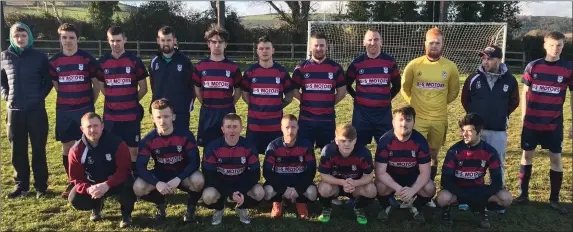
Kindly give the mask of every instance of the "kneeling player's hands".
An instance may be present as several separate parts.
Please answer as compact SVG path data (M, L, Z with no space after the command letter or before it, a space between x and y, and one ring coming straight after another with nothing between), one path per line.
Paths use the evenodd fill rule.
M237 191L233 193L233 198L232 196L233 201L237 203L236 207L240 207L244 202L244 197L242 193L241 195L241 193Z
M286 198L293 201L299 196L295 189L291 187L287 187L287 190L284 192L287 193Z
M167 184L171 189L172 192L174 192L174 190L178 187L181 182L181 179L177 177L174 178L168 182L167 183Z
M172 191L170 187L167 183L161 181L156 184L156 188L162 195L166 195L172 193Z
M402 188L399 194L402 201L408 201L412 200L412 197L417 193L411 188L406 186Z
M109 186L107 184L103 183L99 184L98 184L91 186L92 187L88 188L88 192L92 197L92 199L96 199L100 198L109 190Z

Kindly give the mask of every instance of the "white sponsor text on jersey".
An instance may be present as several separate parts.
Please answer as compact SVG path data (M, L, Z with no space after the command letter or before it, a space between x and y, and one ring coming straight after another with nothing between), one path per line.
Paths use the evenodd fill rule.
M253 94L258 95L279 95L279 91L280 92L278 88L253 88Z
M483 175L483 172L481 171L475 171L463 172L459 170L457 170L455 171L455 175L457 178L464 179L473 180L478 178Z
M316 83L308 83L306 84L305 85L305 89L308 90L329 91L332 89L332 84Z
M212 88L225 89L229 89L230 83L225 81L204 81L203 84L204 87L207 88Z
M108 86L123 85L131 85L131 78L114 78L112 79L105 79L106 83Z
M158 157L157 160L159 163L166 164L174 164L183 160L183 157L181 156L175 156L171 157L165 158Z
M388 78L366 78L362 79L359 79L360 85L387 85L388 83Z
M300 166L296 166L298 167L275 167L275 172L281 174L294 174L303 173L304 171L304 167Z
M217 167L217 172L221 173L222 175L229 176L234 176L242 174L245 170L245 167L237 168L233 169L229 169L220 167Z
M433 82L417 82L417 86L418 88L429 89L438 89L440 90L445 89L445 84L441 83Z
M555 94L559 94L561 90L561 88L553 86L549 86L543 85L533 84L532 86L532 90L536 92L547 93Z
M84 75L71 75L67 76L59 76L59 82L63 83L78 82L83 82L84 80Z
M399 162L389 161L389 165L393 167L406 168L410 168L414 167L417 163L418 162Z

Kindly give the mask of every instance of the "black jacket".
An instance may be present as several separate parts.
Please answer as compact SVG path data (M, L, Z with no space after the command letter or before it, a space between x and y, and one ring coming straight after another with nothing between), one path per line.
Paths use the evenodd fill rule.
M156 56L152 58L149 69L152 94L152 102L157 99L163 98L167 98L173 106L175 113L179 113L188 112L190 109L190 105L194 100L194 88L191 82L191 78L193 71L193 66L189 58L179 51L175 51L170 62L168 63L163 59L161 53L156 54Z
M478 71L470 75L466 80L463 87L461 100L463 106L467 113L475 113L481 116L484 120L484 129L496 131L505 131L507 127L509 119L509 115L519 106L519 89L517 81L502 62L500 66L501 75L495 83L492 90L489 86L486 75L481 66Z
M10 47L1 53L1 60L0 65L1 69L0 88L2 98L8 102L7 106L9 110L33 110L45 108L45 97L50 93L52 86L51 77L49 73L49 64L48 57L42 51L32 48L27 48L19 55Z

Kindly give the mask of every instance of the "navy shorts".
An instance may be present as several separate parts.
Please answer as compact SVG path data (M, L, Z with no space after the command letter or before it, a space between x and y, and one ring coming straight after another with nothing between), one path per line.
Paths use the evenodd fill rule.
M276 132L257 132L249 130L247 130L246 134L246 138L254 145L257 150L258 154L265 154L267 148L270 143L277 138L281 137L282 136L282 132L280 131Z
M418 176L416 175L400 175L392 174L390 175L395 182L404 187L406 186L410 187L414 186L413 185L416 181Z
M139 120L133 121L120 121L118 122L106 120L104 122L104 128L108 131L122 138L123 141L130 147L138 147L140 139L140 135L141 123Z
M363 107L358 105L354 105L352 120L352 124L355 128L357 132L357 144L365 146L371 143L373 138L377 142L383 134L392 128L392 117L390 108L386 109L372 109Z
M64 111L56 110L56 118L55 133L56 141L60 141L63 143L79 140L82 136L82 132L80 128L81 126L81 119L83 115L89 112L95 112L94 108L90 107L89 107L75 111Z
M485 193L486 190L487 192L487 185L481 187L467 188L462 188L462 191L466 192L468 196L467 198L463 197L459 197L457 196L456 195L458 204L468 204L472 202L473 199L476 198L471 196L484 196L488 199L492 196L496 194L497 194L497 192L488 196Z
M521 148L526 151L530 151L535 149L539 145L541 145L542 149L548 149L552 153L562 153L563 137L563 126L559 126L553 131L538 131L525 128L522 128L521 141Z
M190 112L186 111L188 112L184 112L176 113L176 116L174 122L174 127L183 129L190 130L189 125L190 127Z
M319 121L315 121L299 120L299 125L298 136L305 139L309 140L315 147L322 148L333 141L335 136L335 128L336 126L334 121L328 122Z
M223 117L229 113L235 113L235 108L213 109L214 108L201 107L199 121L197 136L197 140L198 146L206 147L212 141L219 138L223 135L221 128L223 119Z

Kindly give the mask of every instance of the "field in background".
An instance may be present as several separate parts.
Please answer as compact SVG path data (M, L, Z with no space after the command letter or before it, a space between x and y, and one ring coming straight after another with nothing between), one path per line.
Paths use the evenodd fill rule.
M202 224L196 225L183 225L182 218L185 213L186 196L178 191L177 195L169 198L168 219L163 222L156 222L151 219L154 213L154 206L146 201L136 203L133 219L136 230L157 231L193 230L204 231L283 231L356 231L360 230L379 231L474 231L476 223L471 213L452 210L455 224L451 230L440 225L439 209L423 208L427 223L421 226L414 224L408 211L398 211L392 215L389 224L383 224L375 219L379 207L377 202L373 202L367 209L369 223L366 227L358 225L352 211L348 206L334 206L332 221L328 224L322 224L317 219L320 209L318 201L310 206L311 221L303 222L297 219L294 208L290 208L282 219L271 219L269 216L271 205L265 202L255 209L250 210L252 221L251 225L245 226L240 223L235 213L228 209L221 225L211 227L210 222L213 211L199 206L197 215ZM49 190L53 193L49 199L36 200L34 193L22 199L12 200L3 199L5 195L12 190L13 182L9 143L3 130L1 137L1 174L2 220L0 230L4 231L13 230L81 230L86 231L117 230L120 217L119 206L116 199L108 199L103 214L104 218L102 222L95 223L88 221L90 212L80 212L72 209L68 202L58 196L67 186L64 170L61 163L61 148L54 136L55 106L56 92L52 91L46 100L50 126L47 148L50 175ZM516 206L509 208L504 216L494 215L490 217L492 225L491 231L572 231L571 215L562 216L548 208L547 202L549 197L549 158L546 150L536 153L530 189L531 204L524 206ZM518 192L517 176L521 154L520 145L520 107L511 115L508 133L506 180L506 188L515 196ZM448 108L448 118L449 124L446 145L442 149L439 159L441 164L444 157L445 150L460 139L457 120L465 114L458 97ZM560 197L570 208L572 200L572 141L565 139L563 150L564 182ZM350 122L353 104L351 96L347 96L336 108L337 123ZM196 134L199 109L198 101L196 107L191 114L191 131ZM564 109L566 132L571 124L571 110L567 98ZM154 127L147 113L142 123L142 136ZM241 99L237 105L237 112L246 120L247 106ZM295 101L283 111L298 115L299 103ZM392 101L393 108L406 104L400 95ZM103 113L103 96L97 101L97 113ZM151 95L149 92L142 101L143 106L150 104ZM0 117L5 118L6 103L2 100ZM371 144L367 147L374 152L375 146ZM439 172L435 183L440 181Z

